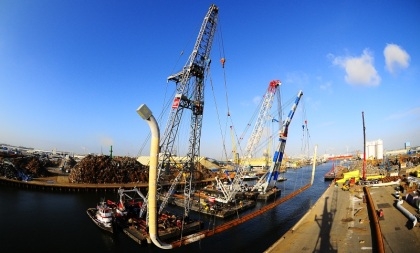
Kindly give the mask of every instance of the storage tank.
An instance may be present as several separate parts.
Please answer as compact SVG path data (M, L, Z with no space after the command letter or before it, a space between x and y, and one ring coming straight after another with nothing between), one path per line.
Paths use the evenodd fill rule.
M384 154L383 147L383 141L381 139L374 141L366 142L366 159L371 159L369 160L376 159L383 159Z
M384 155L383 141L380 139L376 141L376 154L377 154L376 158L379 159L383 159Z

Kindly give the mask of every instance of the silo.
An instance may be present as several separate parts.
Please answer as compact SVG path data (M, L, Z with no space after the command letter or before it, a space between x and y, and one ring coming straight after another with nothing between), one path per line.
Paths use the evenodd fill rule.
M379 138L376 142L376 158L379 159L383 159L384 155L383 145L383 141L380 139Z

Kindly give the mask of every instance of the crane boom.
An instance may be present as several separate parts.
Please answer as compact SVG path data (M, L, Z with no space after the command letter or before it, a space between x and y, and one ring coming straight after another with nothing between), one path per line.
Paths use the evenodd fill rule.
M268 113L270 111L274 97L278 88L282 83L278 80L274 80L269 83L267 91L264 97L254 129L247 144L247 146L244 157L244 160L251 158L256 146L259 142L263 131L264 124L267 119ZM240 164L234 163L235 172L235 176L231 181L230 185L224 185L218 177L215 178L218 188L220 188L222 192L223 196L216 198L216 201L224 203L228 203L233 200L237 192L242 190L243 183L243 179L246 173L248 165L246 162L241 162Z
M273 156L273 162L269 169L258 181L254 186L252 190L258 190L264 193L266 192L267 188L270 183L272 179L276 181L279 173L279 169L281 165L283 158L286 143L288 134L288 129L297 107L299 103L300 99L304 92L299 91L296 98L294 103L289 113L287 118L284 122L281 130L279 134L279 141L278 148L275 152Z
M256 146L259 142L263 131L264 123L266 122L268 114L272 106L273 100L278 87L282 84L279 80L272 80L269 84L266 94L264 95L262 104L253 130L247 143L244 156L245 159L248 159L252 157Z
M170 169L175 140L177 135L184 109L191 110L191 120L188 152L182 168L178 173L182 173L185 181L184 195L185 203L185 216L189 214L191 193L194 165L198 161L200 146L200 141L204 103L204 79L210 65L210 52L216 28L218 15L218 7L214 4L210 6L201 27L193 50L186 64L181 71L168 77L168 81L174 81L176 84L176 94L173 101L172 108L169 118L160 146L161 155L159 160L157 182L158 196L162 194L162 190L161 181L163 181L164 175ZM163 198L160 208L160 213L166 205L170 196L170 191ZM180 174L175 178L180 179ZM175 185L179 180L174 180Z

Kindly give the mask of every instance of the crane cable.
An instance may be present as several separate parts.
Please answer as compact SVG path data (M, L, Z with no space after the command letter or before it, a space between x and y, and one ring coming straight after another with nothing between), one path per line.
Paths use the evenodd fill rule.
M227 154L225 146L225 139L227 135L226 131L230 128L228 128L228 124L229 122L231 127L235 130L233 130L235 134L237 144L236 146L241 152L242 154L242 151L240 143L247 131L251 124L249 123L248 123L246 128L240 138L238 138L236 133L231 114L229 104L229 98L227 90L229 89L227 87L225 66L226 60L224 51L223 36L221 30L221 26L219 23L220 30L219 35L220 33L220 43L219 48L222 48L219 52L224 76L225 96L227 109L227 118L225 126L225 132L226 133L222 134L224 150L226 158L227 158ZM258 112L258 110L256 110L253 116L250 121L252 122L253 120L256 116ZM260 104L262 104L262 100L261 99ZM261 106L257 107L258 108Z
M173 100L170 100L168 95L169 87L169 82L166 82L166 86L164 90L165 90L162 102L162 109L157 119L159 125L161 125L164 116L168 110L169 106L172 101ZM151 137L151 133L149 132L140 148L139 152L138 152L137 156L141 156L142 153L147 144L148 144ZM175 71L176 66L179 64L180 60L183 55L184 50L182 50L177 60L172 69L172 73L176 72ZM172 93L172 97L174 97L176 92L176 88Z
M172 102L172 99L169 99L168 95L169 87L168 89L169 83L167 80L165 90L162 103L162 109L158 117L157 118L158 124L161 125L163 120L163 116L167 114L169 106ZM174 64L170 73L176 73L176 70L179 66L181 60L184 56L184 52L186 48L190 45L191 41L194 41L194 36L195 34L191 32L191 36L190 37L186 42L184 46L184 50L181 50L181 51L177 59ZM148 134L140 148L137 157L141 156L142 153L147 144L148 144L151 137L151 133L149 131ZM176 92L175 88L172 93L172 97L174 97ZM170 76L171 74L167 75Z
M301 150L303 157L301 158L305 161L304 162L303 166L307 169L302 169L301 171L300 182L298 183L305 184L304 180L305 180L304 174L306 174L306 172L311 170L311 169L308 163L310 158L310 137L308 125L308 122L306 114L306 109L304 101L302 101L301 112L302 110L302 129Z
M309 146L310 136L309 132L308 123L306 115L306 109L304 105L304 103L302 103L302 136L301 143L302 141L301 148L301 152L303 153L307 152L308 157L309 159Z
M225 64L226 60L224 50L223 39L220 22L219 23L220 30L219 33L219 55L221 60L220 61L222 65L223 73L224 86L225 90L225 95L227 110L227 119L231 119L230 111L229 106L229 102L227 90L227 86L226 75ZM222 153L222 160L227 160L228 158L226 146L226 140L227 132L226 134L227 129L223 134L223 129L221 125L220 114L218 109L216 97L212 80L210 76L210 80L214 103L215 103L216 112L219 126L220 134L221 132L223 150ZM228 120L226 120L225 127L226 130L227 128Z

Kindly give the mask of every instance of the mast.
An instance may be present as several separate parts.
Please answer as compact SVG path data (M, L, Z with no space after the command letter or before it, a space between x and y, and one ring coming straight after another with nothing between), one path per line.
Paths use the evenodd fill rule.
M362 179L365 180L366 180L366 140L365 127L364 116L364 112L362 111L363 130L364 149L363 165L362 176L363 174Z

